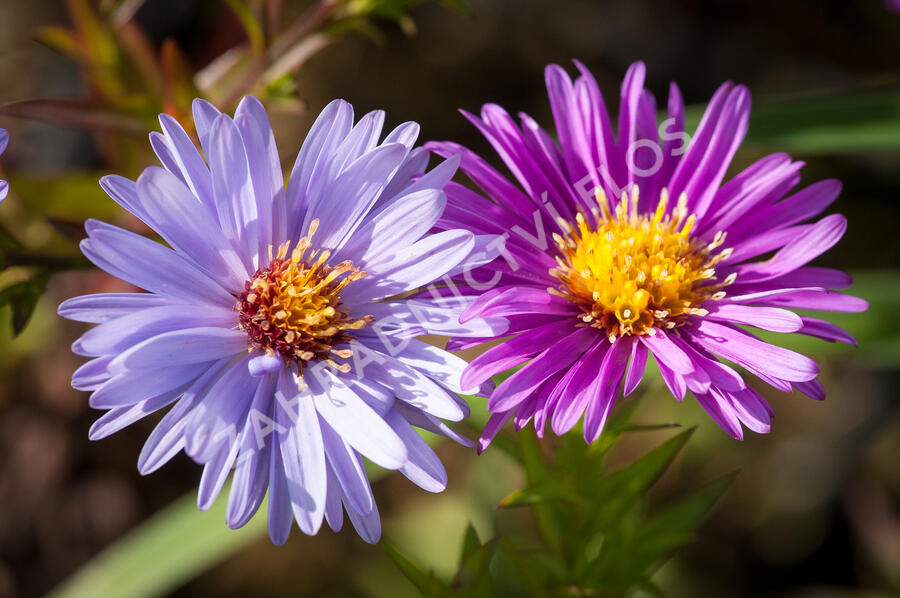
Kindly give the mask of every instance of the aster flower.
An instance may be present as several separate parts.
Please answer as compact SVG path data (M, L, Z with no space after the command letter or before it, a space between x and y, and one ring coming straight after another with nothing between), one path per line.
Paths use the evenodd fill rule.
M692 139L684 131L684 106L677 86L671 85L667 119L658 125L654 96L644 88L645 66L638 62L629 69L622 86L617 137L596 81L582 64L575 62L581 75L573 82L562 68L553 64L546 69L546 82L559 143L526 114L517 123L500 106L488 104L479 117L464 113L491 144L520 186L515 185L470 150L446 141L425 145L442 157L460 156L461 168L488 198L455 183L447 186L448 207L437 228L465 227L477 234L506 235L504 257L457 280L457 290L482 293L461 318L506 317L510 323L509 338L473 360L462 377L464 384L478 384L512 367L526 364L494 389L488 404L492 414L479 444L482 450L507 420L513 419L518 430L532 420L540 436L549 420L556 435L568 432L582 417L585 441L595 442L624 384L624 395L636 390L651 354L669 390L681 401L689 390L726 433L742 439L742 425L757 432L768 432L773 409L735 370L736 365L783 392L796 390L818 400L825 397L815 362L800 354L762 341L743 326L854 343L853 337L827 321L795 313L791 310L862 311L867 303L832 290L850 286L850 277L841 271L806 265L841 239L847 224L837 213L809 222L839 196L840 182L826 179L794 193L802 164L783 154L768 155L725 182L723 177L747 130L751 96L745 87L726 82L713 96ZM454 339L448 347L464 348L486 339Z
M9 138L8 132L4 129L0 128L0 155L2 155L6 148L8 144ZM8 192L8 183L4 180L0 180L0 202L7 196Z
M285 188L272 130L262 104L252 96L243 100L232 119L201 99L194 102L194 123L208 166L183 129L168 115L160 115L162 133L151 133L151 143L163 166L147 168L135 182L115 175L100 182L113 199L159 234L169 247L110 224L89 220L81 250L97 267L148 292L87 295L64 301L58 312L68 319L99 324L74 343L73 352L92 358L73 374L73 387L91 392L90 406L108 410L90 429L91 439L102 439L151 413L171 406L151 433L137 461L142 475L157 470L181 450L204 467L197 498L201 510L210 507L234 468L225 520L231 528L241 527L254 515L268 490L268 530L274 543L285 542L294 519L305 534L316 534L324 518L335 531L342 526L342 507L363 539L374 543L380 536L379 515L361 457L399 472L427 491L440 492L448 481L442 464L413 426L467 443L442 420L461 420L468 412L460 382L463 360L411 337L423 334L495 334L507 324L502 318L462 327L457 322L467 298L428 300L393 298L493 256L482 250L490 238L459 229L426 235L444 210L443 187L458 167L453 159L426 172L428 151L413 147L420 127L412 121L401 125L380 141L384 112L367 113L354 125L352 106L338 99L325 108L306 137Z

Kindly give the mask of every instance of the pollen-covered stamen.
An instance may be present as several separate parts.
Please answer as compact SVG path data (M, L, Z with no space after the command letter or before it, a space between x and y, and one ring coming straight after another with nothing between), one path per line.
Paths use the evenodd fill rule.
M282 244L274 255L270 247L270 265L256 272L252 280L248 280L236 306L239 316L239 325L249 336L252 347L262 349L271 354L278 353L289 363L294 361L301 372L304 363L314 359L322 359L341 371L349 371L349 363L338 363L335 358L347 359L353 354L347 349L333 348L352 339L349 331L359 329L375 320L372 316L351 319L341 308L340 293L348 285L366 275L347 261L331 266L327 265L330 251L309 250L319 221L314 220L307 235L296 242L292 251L289 243Z
M568 227L571 232L564 236L555 233L554 239L560 252L556 259L559 266L550 271L563 284L548 291L578 303L584 313L580 317L586 324L604 330L611 340L623 335L655 334L655 328L671 329L684 324L688 315L704 316L707 312L698 305L709 299L722 299L725 295L721 289L735 281L733 275L720 282L716 278L715 266L731 254L731 249L721 249L726 234L719 231L709 243L690 236L696 217L688 213L686 196L682 194L671 213L667 213L669 199L667 190L663 189L655 214L641 215L638 211L638 190L636 186L631 196L625 193L611 215L607 197L601 192L596 197L599 210L591 209L591 216L596 226L590 225L585 214L579 213L576 218L578 228Z

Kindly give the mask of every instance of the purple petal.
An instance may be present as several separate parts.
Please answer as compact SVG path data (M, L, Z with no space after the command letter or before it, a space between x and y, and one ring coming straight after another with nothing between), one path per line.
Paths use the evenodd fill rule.
M569 320L561 320L534 328L502 343L490 349L470 362L461 379L461 384L468 388L478 385L487 380L492 376L520 364L544 350L560 339L574 332L574 323Z
M70 320L92 323L102 323L143 310L155 307L167 306L172 304L172 300L165 297L148 293L101 293L70 298L62 302L57 311L60 316Z
M386 421L406 446L408 454L408 460L400 470L407 478L423 489L430 492L442 492L447 486L447 474L440 459L410 424L396 410L391 410L386 416Z
M399 469L407 460L406 448L400 439L378 414L367 405L338 378L326 372L325 376L328 386L324 388L310 381L310 387L317 412L347 443L366 457L386 469Z
M306 213L303 230L308 229L313 219L318 217L320 229L315 238L317 246L328 248L340 248L344 242L359 226L390 179L397 170L406 154L406 149L401 143L381 146L356 159L337 179L330 187L311 203Z
M89 399L90 407L101 409L132 405L150 398L181 387L185 387L200 375L210 366L206 364L191 364L138 372L126 372L113 377L94 392Z
M701 345L713 353L742 365L787 381L807 381L815 378L818 373L818 366L810 359L795 352L763 342L751 335L727 325L719 324L703 318L692 328L690 335Z
M356 304L388 297L421 287L438 279L470 254L474 246L474 236L468 231L459 230L442 232L427 236L410 246L403 248L384 256L376 263L370 264L367 269L369 276L347 287L342 297L349 304Z
M192 327L215 327L225 329L232 328L235 323L235 316L233 312L218 308L208 308L202 313L193 312L180 305L166 305L136 311L106 322L89 330L79 339L81 348L90 355L103 355L120 353L149 338L164 333Z
M489 409L493 412L502 412L513 408L523 401L541 383L555 373L574 362L588 347L600 340L596 330L587 327L577 329L572 333L560 339L542 352L537 357L498 386L489 399Z
M167 406L176 400L182 394L179 389L139 402L134 405L112 408L94 422L90 428L88 436L93 441L99 440L123 429L129 425Z
M378 261L384 254L413 244L431 229L442 213L446 204L446 198L441 191L429 189L406 195L368 220L355 232L335 255L335 260L349 259L364 271L369 263Z
M397 398L406 403L434 416L453 421L460 421L468 415L468 409L463 407L455 397L423 373L393 357L385 346L373 338L361 338L361 342L353 345L353 350L359 357L356 368L360 375L379 383L393 392Z
M236 444L239 433L243 430L245 418L262 379L249 376L246 363L249 357L244 357L228 369L208 390L191 413L185 432L185 452L198 463L206 463L218 453L222 445ZM134 372L140 374L145 371Z
M244 526L256 512L261 504L268 487L270 455L273 444L272 434L275 430L272 408L273 404L272 397L274 392L276 378L272 376L264 380L257 389L239 442L240 446L234 470L234 474L226 510L226 523L232 530Z
M635 390L641 381L645 371L648 354L647 346L643 343L638 341L632 343L632 347L630 361L625 379L624 390L624 395L628 396Z
M706 317L711 319L749 325L762 329L777 332L789 333L798 331L803 325L801 318L796 314L787 310L776 308L747 306L738 304L721 303L708 301L704 306L709 312Z
M585 413L584 430L584 438L589 444L594 442L599 438L607 418L619 394L622 380L625 375L632 343L625 339L621 338L614 343L606 353L592 389L589 393L593 396L593 400L589 403Z
M151 292L179 299L205 304L216 303L231 309L235 298L223 288L177 253L151 240L120 228L90 219L86 224L91 238L82 241L80 246L85 256L100 268L120 279Z
M244 142L258 215L257 225L259 245L259 255L266 255L270 245L276 245L286 237L287 218L283 175L274 136L268 116L261 102L252 96L247 96L240 103L236 111L234 120Z
M210 367L192 383L175 405L160 421L149 436L142 449L138 459L138 470L142 475L146 475L156 470L170 460L184 445L184 437L183 432L188 422L188 415L194 407L205 395L209 388L218 378L229 364L228 360L224 360Z
M247 334L243 331L216 327L202 327L177 330L157 335L138 344L116 357L110 364L110 372L116 374L132 370L141 370L213 361L239 354L248 348Z
M581 417L589 403L595 397L591 391L602 367L604 358L610 347L607 342L599 342L592 347L570 368L566 372L554 388L548 401L555 404L552 416L551 427L554 433L560 436L571 430Z
M819 401L824 400L826 395L825 390L821 383L816 379L804 382L793 382L792 384L793 388L811 398Z
M252 271L258 266L257 261L259 246L258 220L259 216L249 169L248 157L240 132L232 119L223 114L216 118L210 131L210 143L211 147L209 159L216 205L222 230L228 238L234 241L248 269Z
M285 364L284 359L277 355L265 353L254 357L248 362L248 370L252 376L262 376L268 374L277 372L285 368Z
M487 448L493 439L503 426L513 417L515 410L511 410L501 413L492 413L489 418L479 438L477 445L477 451L479 455Z
M268 530L271 541L276 545L283 545L289 536L293 521L293 515L281 450L270 450L268 505Z
M743 433L740 422L732 407L731 403L723 394L712 391L705 394L700 393L695 395L698 401L717 424L731 436L736 439L743 440Z
M160 114L159 120L171 156L177 164L177 171L172 172L188 186L193 194L209 208L213 207L213 184L209 170L185 131L175 119L166 114Z
M310 200L326 181L325 173L328 163L335 149L346 136L352 126L353 116L352 106L343 100L334 100L320 113L305 139L294 165L289 180L286 197L289 224L287 234L287 239L295 239L305 234L308 224L304 225L304 216L308 209Z
M324 517L327 487L327 475L325 450L322 432L314 403L308 396L299 396L297 402L297 411L289 414L283 409L276 407L276 419L283 428L279 433L279 446L282 454L294 516L303 532L309 535L315 534L321 526ZM296 392L296 379L285 371L279 378L278 390L282 393Z
M770 280L777 277L791 272L803 266L829 249L838 242L845 232L847 224L846 220L841 214L832 214L822 219L806 232L787 244L770 259L765 261L737 267L738 276L741 282Z
M514 287L503 289L491 298L489 302L468 308L459 319L462 324L475 317L498 317L530 313L535 313L561 315L573 315L579 310L572 302L566 299L549 293L544 289L540 289L524 287Z
M683 374L688 374L692 372L694 367L689 357L675 344L664 330L656 328L656 334L651 335L647 334L640 337L640 341L644 343L653 354L655 358L669 368L676 372Z
M223 443L213 457L204 464L198 491L198 508L205 511L211 507L221 490L230 472L239 450L239 442Z
M822 339L831 342L843 342L850 345L857 346L857 342L855 338L846 331L838 326L826 321L820 319L809 317L802 317L802 327L799 333Z
M346 441L325 422L321 427L324 444L324 452L331 470L335 475L344 498L348 509L362 513L368 513L375 509L375 502L365 468L360 457Z

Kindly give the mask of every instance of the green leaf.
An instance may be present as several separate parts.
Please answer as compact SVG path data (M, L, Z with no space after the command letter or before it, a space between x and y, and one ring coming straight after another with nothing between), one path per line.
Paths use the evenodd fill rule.
M39 300L45 289L48 276L46 273L41 273L28 280L13 284L0 291L0 306L10 305L12 326L14 336L18 335L23 331L31 317Z
M847 93L831 93L825 96L799 97L776 101L761 102L753 111L748 137L749 144L777 147L782 151L805 154L836 154L877 151L895 151L900 148L900 93L896 90L867 90Z
M712 508L734 482L739 473L733 472L709 484L694 494L662 512L640 528L636 541L637 546L643 546L644 550L653 549L663 554L680 546L691 538L694 530L705 518Z
M853 91L831 91L827 93L784 98L765 98L755 102L745 145L809 155L818 154L843 154L878 151L897 151L900 147L900 91L893 89L864 89ZM693 131L700 120L706 106L690 106L686 112L686 126L688 131Z
M38 28L34 35L37 40L56 50L77 60L88 60L86 54L73 32L61 26L50 25Z
M537 598L542 598L547 595L550 588L559 584L566 575L565 563L542 552L524 552L519 543L505 537L498 538L497 559L501 565L505 559L512 567L512 573L501 577L498 582L510 581L524 585L527 589L528 595ZM523 595L522 591L507 591L499 593L506 596Z
M696 429L692 427L671 438L655 449L649 452L630 465L598 481L593 490L593 502L597 510L594 520L588 531L605 529L616 524L624 514L665 471L677 456Z
M72 174L60 177L44 177L21 175L10 176L10 184L21 199L24 207L30 214L73 222L82 221L88 218L97 218L109 220L121 214L121 208L105 194L99 184L100 172L86 174Z
M197 509L196 492L192 491L150 518L106 549L49 594L46 598L93 598L97 596L114 596L118 598L151 598L165 595L201 573L232 556L250 544L263 539L267 531L267 501L261 505L258 513L244 527L233 531L224 524L229 487L225 487L212 507L206 512ZM370 465L367 469L370 480L374 482L391 472ZM431 444L441 441L442 437L430 436L425 439Z
M427 572L418 565L413 562L389 542L385 541L382 543L387 554L407 579L414 585L424 598L439 598L447 595L448 591L448 586L436 578L433 572Z
M10 252L22 254L25 250L25 247L4 227L0 224L0 269L6 268L8 260L6 258L6 253Z
M590 504L586 499L579 495L574 487L552 480L548 479L529 487L512 492L499 503L500 508L507 508L531 505L551 501L567 501L586 508Z
M242 0L226 0L227 4L242 26L247 36L253 54L260 57L266 53L265 38L262 25L254 12L248 4Z
M465 562L475 551L481 547L481 542L475 529L473 524L470 522L467 527L464 536L459 561L461 563Z
M530 430L522 430L518 435L522 461L530 485L535 486L552 482L554 472L549 466L542 454L535 433ZM564 546L564 539L556 512L551 504L538 501L533 504L535 517L545 543L552 552L561 554Z
M243 528L231 531L224 523L228 491L227 487L211 509L206 512L197 510L195 493L191 492L144 522L126 536L102 552L63 584L50 593L48 598L94 598L98 596L115 596L119 598L145 598L164 595L251 543L262 538L266 532L266 516L256 516ZM265 503L259 509L265 513Z
M489 568L493 558L496 542L490 541L481 545L473 526L469 523L464 540L463 551L458 571L454 578L452 586L456 596L474 598L487 598L494 595Z

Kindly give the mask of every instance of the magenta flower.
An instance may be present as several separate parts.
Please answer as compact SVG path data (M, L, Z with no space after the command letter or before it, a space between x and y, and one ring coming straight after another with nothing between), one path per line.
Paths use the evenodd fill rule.
M464 113L493 146L521 187L517 187L470 150L446 141L426 146L443 157L461 156L461 168L490 200L456 183L447 187L448 206L437 227L449 230L464 227L477 234L505 234L504 257L455 280L465 293L482 293L460 318L505 317L510 323L506 340L473 360L462 377L464 385L477 385L512 367L526 364L495 389L488 402L492 414L480 441L482 451L509 418L519 430L532 420L540 436L549 420L556 435L568 432L583 416L585 441L596 441L624 383L625 396L639 385L651 353L670 392L682 401L688 389L725 432L742 439L742 425L759 433L768 432L773 409L735 370L736 365L785 393L795 389L815 399L825 398L816 365L810 358L758 339L743 326L854 344L852 336L829 322L793 313L793 309L853 312L867 309L865 301L831 290L850 286L851 278L841 271L806 265L838 242L846 229L845 217L834 213L811 223L841 192L838 180L821 181L791 194L799 182L801 164L784 154L768 155L724 183L725 173L747 130L751 95L745 87L726 82L714 95L692 139L684 131L684 104L675 84L670 87L667 119L658 125L654 96L644 88L645 66L636 62L623 82L617 136L596 81L581 63L575 63L582 75L573 82L562 68L553 64L546 69L546 81L559 142L524 113L518 123L500 106L487 104L479 117ZM488 339L454 339L450 348L462 348Z

